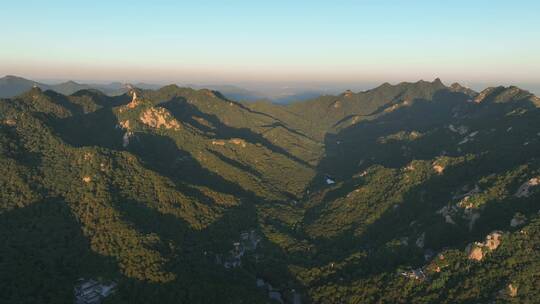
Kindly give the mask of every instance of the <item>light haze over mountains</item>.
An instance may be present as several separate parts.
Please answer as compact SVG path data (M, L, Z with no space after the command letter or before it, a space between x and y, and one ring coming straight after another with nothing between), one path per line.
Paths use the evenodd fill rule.
M218 91L227 97L234 100L251 102L256 101L267 100L276 103L288 103L307 100L321 96L319 95L338 94L346 90L363 91L375 87L380 84L376 83L354 84L320 83L316 84L296 83L289 84L283 83L264 83L260 84L248 83L234 85L226 84L188 84L180 85L199 89L206 88ZM97 89L108 95L117 95L125 93L129 90L128 84L120 82L98 83L91 83L77 82L70 80L66 81L52 80L48 80L36 81L12 75L6 75L0 79L0 97L13 97L26 91L36 85L45 90L50 89L60 93L69 95L83 89ZM158 89L164 85L138 82L130 85L142 89ZM518 86L528 90L537 95L540 91L540 87L533 84L523 84ZM470 87L475 90L480 91L488 86L500 84L479 83Z
M244 84L280 83L290 87L292 83L319 84L323 90L341 84L367 85L371 87L387 81L393 83L440 77L448 82L459 82L478 90L495 85L516 85L531 90L540 83L540 20L537 15L540 3L532 0L508 1L401 1L345 0L338 3L322 1L283 1L259 2L242 0L231 3L216 1L191 2L162 0L146 2L96 0L89 3L56 0L52 1L5 1L0 12L0 25L6 30L2 32L3 47L0 51L0 75L19 75L29 79L58 79L89 83L117 81L131 83L228 84L254 91L261 90Z

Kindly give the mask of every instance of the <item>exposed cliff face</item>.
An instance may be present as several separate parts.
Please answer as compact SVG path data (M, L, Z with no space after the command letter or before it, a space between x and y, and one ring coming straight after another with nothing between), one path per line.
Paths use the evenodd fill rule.
M141 113L140 117L140 121L144 124L150 127L158 129L162 127L166 129L178 130L180 129L180 125L177 120L173 118L167 110L163 108L150 107Z
M134 109L139 106L142 102L138 97L136 92L134 89L127 94L131 95L132 99L129 103L121 107L120 106L119 112L121 113L127 111L125 110L130 110Z

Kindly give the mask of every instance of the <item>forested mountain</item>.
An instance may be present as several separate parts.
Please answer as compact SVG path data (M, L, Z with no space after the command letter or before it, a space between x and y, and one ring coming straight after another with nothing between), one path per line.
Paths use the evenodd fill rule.
M268 102L244 103L229 99L217 91L167 86L155 90L133 87L115 97L87 87L66 95L33 84L23 85L25 93L0 101L0 216L0 303L73 303L73 288L79 278L117 282L117 290L103 303L327 303L537 303L540 296L540 98L516 87L493 87L477 93L456 83L447 87L438 79L432 82L388 84L363 92L346 92L281 106Z
M156 90L162 86L156 84L142 83L137 83L132 85L120 82L102 83L98 84L92 83L89 84L72 81L68 81L56 84L47 84L12 75L8 75L0 78L0 98L10 98L21 94L35 86L39 87L43 90L51 90L66 95L70 95L80 90L87 89L96 89L108 95L115 96L124 94L129 92L131 86L143 89ZM321 90L312 90L293 87L289 88L274 88L268 92L260 92L256 90L251 90L232 85L201 85L189 84L188 87L196 89L201 89L206 88L218 91L229 99L246 102L250 102L266 100L281 104L285 104L309 99L320 95Z
M40 88L44 90L53 90L60 93L67 94L71 94L83 89L89 89L90 86L81 84L71 81L66 82L55 85L48 85L12 75L8 75L0 79L0 97L10 97L15 96L21 94L35 86Z
M43 90L50 90L61 94L70 95L82 90L96 89L106 94L114 96L125 94L130 90L131 85L125 84L118 82L114 82L107 84L88 84L78 83L74 81L68 81L56 84L46 84L16 76L8 75L0 78L0 98L10 98L22 94L32 88L37 87ZM141 88L150 89L158 89L160 86L149 84L139 83L134 86Z

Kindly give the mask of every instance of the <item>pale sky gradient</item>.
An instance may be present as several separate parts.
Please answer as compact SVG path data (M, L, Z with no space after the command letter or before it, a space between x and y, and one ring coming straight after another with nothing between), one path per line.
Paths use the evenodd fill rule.
M387 0L327 1L204 1L126 1L98 0L86 1L68 0L30 1L19 0L0 2L0 75L13 74L34 79L72 79L81 81L178 82L182 83L295 82L391 82L441 78L446 82L511 84L516 83L540 84L540 1L500 1L496 0L440 1Z

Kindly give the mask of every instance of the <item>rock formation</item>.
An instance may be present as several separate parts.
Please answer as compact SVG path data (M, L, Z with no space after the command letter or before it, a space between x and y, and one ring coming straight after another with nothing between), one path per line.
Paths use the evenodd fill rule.
M169 113L166 109L162 108L158 108L150 107L141 113L140 118L141 122L150 127L160 129L158 128L164 127L165 129L180 130L180 125Z

